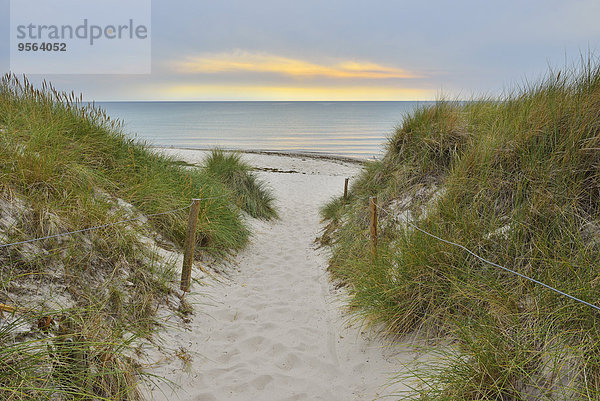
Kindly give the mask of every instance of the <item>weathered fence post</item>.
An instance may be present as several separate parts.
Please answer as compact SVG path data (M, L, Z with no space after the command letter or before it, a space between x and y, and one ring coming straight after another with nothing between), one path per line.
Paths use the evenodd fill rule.
M3 316L3 312L14 313L16 309L14 307L1 303L0 304L0 318L4 317Z
M187 232L184 247L184 255L180 287L182 291L187 292L190 290L191 278L192 263L194 259L196 236L196 230L200 208L200 199L193 199L190 209Z
M369 198L370 212L370 233L373 257L377 257L377 201L377 197L373 196Z
M343 200L345 201L347 200L348 188L349 178L346 178L345 180L344 189Z

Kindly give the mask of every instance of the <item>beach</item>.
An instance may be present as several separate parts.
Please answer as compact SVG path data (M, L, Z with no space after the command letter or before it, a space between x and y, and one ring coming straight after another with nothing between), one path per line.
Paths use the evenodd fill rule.
M158 383L148 389L155 400L196 400L200 401L225 400L371 400L405 391L411 383L404 382L392 384L394 375L401 373L420 355L411 344L392 344L364 327L345 310L346 290L332 285L327 270L328 250L320 248L314 243L322 228L318 210L327 200L342 193L345 178L353 178L361 169L360 163L297 155L293 156L249 153L242 157L257 169L257 173L272 189L276 197L280 219L268 222L247 218L253 234L250 246L223 266L195 266L194 274L197 281L185 300L194 307L194 313L184 325L176 315L165 322L165 328L159 335L162 352L149 353L147 372L164 377L173 383ZM165 153L191 164L199 163L208 152L182 149L162 149Z

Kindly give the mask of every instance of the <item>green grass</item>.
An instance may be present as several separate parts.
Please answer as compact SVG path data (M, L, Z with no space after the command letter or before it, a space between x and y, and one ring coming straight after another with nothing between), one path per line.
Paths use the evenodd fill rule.
M137 385L141 371L138 364L126 355L134 336L127 339L115 337L112 341L107 337L100 340L87 330L96 330L101 323L97 321L93 324L82 322L74 322L74 318L82 316L81 310L61 311L62 315L59 327L52 336L40 333L33 337L14 339L14 333L19 325L26 325L42 316L38 313L19 313L19 316L4 323L0 328L0 397L7 400L48 400L52 399L69 400L132 400L140 397ZM81 328L67 327L79 323Z
M45 83L40 90L8 74L0 82L0 243L19 241L105 224L129 218L182 208L177 212L88 232L0 249L0 301L23 308L16 316L35 327L37 315L48 314L57 322L47 333L34 330L22 338L14 338L15 327L0 319L0 347L3 351L0 367L0 399L136 399L139 371L130 358L132 341L140 337L151 337L158 324L154 316L158 306L168 304L177 283L179 266L158 261L153 251L140 240L140 235L155 238L164 246L178 249L184 241L191 198L212 197L202 202L197 234L197 254L220 258L242 249L248 242L249 234L240 207L253 215L266 218L275 216L270 194L238 157L229 164L226 176L214 163L193 169L154 151L122 134L120 123L109 118L102 110L82 104L75 96L58 92ZM68 310L48 311L48 301L57 295L72 302ZM61 355L61 348L68 354L84 355L71 365ZM119 206L118 198L132 204L138 212Z
M417 331L454 343L441 365L421 373L424 384L416 398L427 400L473 400L562 399L596 399L600 399L599 312L563 297L540 286L483 263L458 248L433 239L405 225L393 223L387 212L382 212L379 258L371 259L368 241L368 197L377 194L380 206L395 213L410 212L416 225L438 236L465 246L483 257L527 275L596 305L600 305L598 260L600 255L600 67L587 62L583 67L550 74L542 82L515 91L500 99L485 99L462 102L439 101L408 116L388 143L384 159L370 163L352 186L348 203L335 198L321 211L329 223L322 240L333 248L330 270L335 278L349 286L353 310L371 324L382 325L390 336Z
M204 170L208 176L212 177L224 184L227 188L233 192L239 206L251 216L256 218L267 219L277 218L277 213L274 207L274 197L272 193L256 176L253 172L253 167L249 165L241 159L241 155L237 153L227 153L221 150L213 150L204 163Z

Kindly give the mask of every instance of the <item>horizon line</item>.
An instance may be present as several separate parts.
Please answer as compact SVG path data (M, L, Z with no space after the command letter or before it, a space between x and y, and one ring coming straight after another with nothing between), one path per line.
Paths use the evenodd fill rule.
M123 102L134 103L132 102L143 103L159 102L166 103L199 103L203 102L210 103L222 102L224 103L228 102L251 103L257 103L261 102L265 103L269 102L271 103L275 102L296 103L315 103L319 102L324 103L330 103L337 102L335 103L352 102L372 103L383 102L435 102L439 100L362 100L166 100L161 100L82 100L86 103L118 103ZM466 101L461 99L452 101Z

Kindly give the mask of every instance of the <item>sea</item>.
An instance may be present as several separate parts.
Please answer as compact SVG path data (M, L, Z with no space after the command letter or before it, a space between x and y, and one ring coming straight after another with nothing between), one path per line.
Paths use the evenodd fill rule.
M126 134L155 146L200 149L218 148L236 150L270 151L326 155L365 159L382 157L387 140L402 123L405 116L417 108L432 102L403 101L393 102L356 102L352 101L338 102L284 102L280 101L262 102L104 102L96 103L112 117L121 120Z

